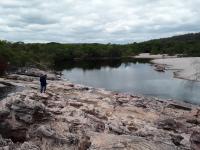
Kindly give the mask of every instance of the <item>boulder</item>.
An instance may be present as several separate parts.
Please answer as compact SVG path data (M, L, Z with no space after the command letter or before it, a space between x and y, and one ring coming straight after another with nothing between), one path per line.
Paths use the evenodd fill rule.
M47 111L47 110L43 104L39 102L31 100L23 100L25 101L19 100L14 100L16 101L9 103L11 104L7 104L7 107L15 114L15 118L19 121L21 121L25 123L30 124L37 122L45 121L49 119L51 115L49 111Z

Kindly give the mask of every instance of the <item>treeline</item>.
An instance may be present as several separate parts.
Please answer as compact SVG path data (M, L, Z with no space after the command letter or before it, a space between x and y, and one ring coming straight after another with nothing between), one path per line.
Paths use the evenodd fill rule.
M67 44L53 43L55 42L43 44L39 43L32 43L26 44L22 42L18 42L14 43L6 41L0 41L0 63L1 63L0 67L3 66L8 63L14 66L28 66L32 65L42 67L51 67L58 66L64 62L69 60L80 59L103 58L118 58L123 57L132 56L137 54L146 52L155 54L160 53L167 53L171 55L176 54L184 54L188 56L200 56L200 32L195 34L189 34L167 38L152 40L146 42L126 44L122 45L118 44L99 44L95 43L91 44Z
M42 43L26 44L21 42L13 43L5 41L0 41L0 59L7 60L5 61L9 62L14 65L21 66L25 66L34 65L42 67L42 66L46 66L50 67L54 66L59 65L64 62L69 60L80 59L85 59L106 58L117 58L129 56L134 55L133 46L129 45L104 44L65 44L54 43L40 44Z
M166 53L171 55L178 54L183 54L187 56L193 56L195 57L200 56L200 33L191 33L193 34L188 34L166 38L159 39L147 41L148 42L143 42L138 44L139 48L139 51L148 52L155 54L162 53Z

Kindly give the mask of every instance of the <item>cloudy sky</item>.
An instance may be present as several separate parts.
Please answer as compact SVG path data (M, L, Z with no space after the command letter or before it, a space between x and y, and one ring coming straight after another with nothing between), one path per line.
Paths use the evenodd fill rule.
M0 39L3 40L15 41L34 42L50 42L81 43L85 42L89 43L93 42L104 43L126 43L143 41L155 38L166 37L174 35L200 31L200 0L123 0L0 0Z

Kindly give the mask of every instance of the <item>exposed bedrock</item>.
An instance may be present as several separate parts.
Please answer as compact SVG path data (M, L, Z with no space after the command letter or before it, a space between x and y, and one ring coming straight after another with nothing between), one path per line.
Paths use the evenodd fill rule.
M0 102L0 150L88 150L102 150L106 149L113 150L127 150L131 149L138 150L198 150L200 141L199 137L200 123L199 106L192 105L188 105L184 103L178 103L174 101L167 101L156 98L151 98L107 91L70 83L70 82L58 80L48 80L47 93L43 94L39 93L39 83L37 78L31 76L21 75L15 75L17 79L0 79L4 82L15 84L15 83L23 85L26 87L23 91L11 94Z

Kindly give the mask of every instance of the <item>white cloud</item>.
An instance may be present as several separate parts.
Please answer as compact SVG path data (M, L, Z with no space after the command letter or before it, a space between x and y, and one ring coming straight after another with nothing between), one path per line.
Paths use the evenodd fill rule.
M89 0L85 1L81 0L61 0L57 1L53 0L34 0L30 1L24 0L9 0L3 1L0 1L0 39L4 39L12 41L39 42L48 42L52 41L59 42L70 42L77 43L81 42L120 43L125 43L169 36L176 34L192 32L199 32L200 30L199 23L200 25L200 11L198 7L200 4L200 0L176 0L172 1L166 0Z

